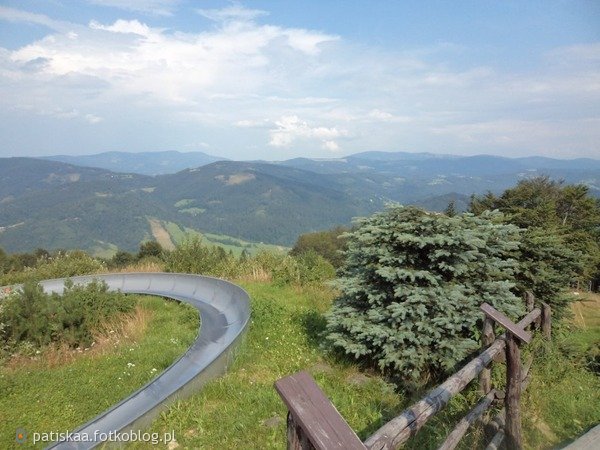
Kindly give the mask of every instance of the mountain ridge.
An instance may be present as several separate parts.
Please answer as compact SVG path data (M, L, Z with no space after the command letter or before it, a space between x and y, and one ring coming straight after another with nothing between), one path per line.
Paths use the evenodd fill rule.
M402 153L383 161L381 152L371 161L352 157L322 160L299 158L282 162L222 160L172 173L152 176L133 173L119 173L104 169L84 167L50 160L18 157L0 159L0 245L10 252L35 250L38 246L49 249L72 248L111 250L118 248L134 251L141 241L152 238L151 220L158 221L178 232L186 229L229 236L247 241L291 246L299 234L340 225L348 225L353 217L368 215L390 202L419 205L429 209L441 211L453 200L458 210L464 210L468 205L470 195L490 191L498 193L527 177L545 174L573 183L586 183L594 196L600 197L600 161L583 159L562 161L535 157L525 158L525 163L507 158L489 156L443 159L420 154L423 160L402 160ZM548 169L536 169L536 164L556 165Z

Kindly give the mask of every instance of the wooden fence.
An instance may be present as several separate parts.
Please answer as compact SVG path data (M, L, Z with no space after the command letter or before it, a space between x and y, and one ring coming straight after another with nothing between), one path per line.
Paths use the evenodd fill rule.
M527 387L532 359L522 366L520 345L531 341L530 327L540 328L545 338L549 339L551 334L551 309L544 303L541 308L533 308L534 301L533 294L527 293L525 300L529 313L516 324L491 306L484 303L481 307L484 317L482 335L482 352L457 372L430 392L422 399L384 425L363 443L345 421L307 372L303 372L278 380L274 385L288 408L288 449L301 450L358 449L381 450L396 449L417 433L430 418L447 405L452 397L463 390L473 380L479 376L479 382L483 397L457 425L439 448L446 450L454 449L466 433L470 425L481 419L486 411L495 403L504 401L504 406L497 416L487 425L493 436L487 450L498 449L503 442L507 450L522 449L520 400L521 394ZM492 361L506 361L506 383L505 392L492 387L489 367ZM507 331L498 337L494 336L494 322Z

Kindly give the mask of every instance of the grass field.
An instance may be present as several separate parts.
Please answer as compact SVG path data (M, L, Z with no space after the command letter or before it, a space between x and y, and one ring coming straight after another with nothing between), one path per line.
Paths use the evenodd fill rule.
M307 369L362 440L422 396L423 392L398 391L393 384L373 371L361 370L352 362L335 358L324 353L321 347L324 320L322 314L329 309L334 294L328 288L280 286L264 282L247 282L242 284L252 297L252 323L237 358L227 374L209 383L196 395L176 403L153 423L150 430L161 434L174 431L179 448L202 449L285 449L285 408L272 385L278 378ZM0 374L0 390L9 394L0 398L0 449L13 442L15 427L38 429L67 429L104 409L149 379L153 368L160 370L184 348L184 338L175 337L179 345L170 346L170 333L182 331L166 320L161 327L148 327L157 331L147 353L141 349L146 339L138 347L127 344L113 354L97 358L82 358L68 366L49 369L26 367L13 372L5 367ZM577 357L581 352L572 350L573 359L569 359L564 350L575 343L582 349L597 342L600 304L596 298L574 306L576 312L579 307L583 320L575 318L572 326L554 330L553 346L538 338L527 349L536 356L531 382L522 403L524 433L527 449L546 449L575 437L600 421L600 378L585 369ZM404 448L432 450L438 447L455 425L478 399L477 385L473 383L438 414ZM460 448L482 448L482 431L476 428L468 434ZM495 364L494 377L500 388L503 378L503 365ZM160 366L156 361L164 352L171 353ZM75 393L86 393L80 406ZM147 448L147 444L130 444L131 448ZM24 424L20 417L28 417L31 424ZM123 378L117 386L114 382L115 377ZM136 368L126 368L131 361Z
M22 357L17 360L5 361L0 370L0 448L5 449L24 446L15 443L15 430L21 428L30 432L64 432L82 424L122 399L149 381L166 368L189 347L195 338L198 328L197 310L189 306L155 297L137 297L138 307L135 315L100 334L95 346L86 351L78 352L58 348L39 355L35 359Z
M182 242L189 238L198 237L202 239L206 244L217 246L224 248L227 252L232 251L235 256L239 256L245 249L251 256L262 250L280 252L285 252L290 248L274 245L247 241L237 238L225 235L201 232L187 227L183 228L172 222L165 222L164 227L169 233L173 241L177 244Z
M360 371L354 364L327 356L321 351L319 333L323 327L322 313L328 309L333 294L328 290L315 288L276 287L266 283L245 283L245 287L252 297L253 318L250 331L235 363L226 375L208 384L201 392L187 400L179 402L154 422L152 431L163 433L174 430L178 444L183 448L206 449L280 449L285 448L285 425L286 409L272 386L277 379L301 370L308 370L354 430L363 439L420 397L423 392L397 392L393 385L375 373ZM555 360L562 356L556 351L548 350L546 343L539 339L534 350L536 357L532 383L524 398L524 432L527 439L527 448L548 448L579 434L600 420L600 384L597 377L575 364L560 364ZM408 442L406 449L433 449L438 447L455 425L478 399L477 385L473 383L467 390L453 399L447 408L433 418L419 434ZM460 448L479 448L482 444L482 431L476 428L468 434ZM494 378L502 381L502 366L498 365ZM138 444L133 448L144 448Z

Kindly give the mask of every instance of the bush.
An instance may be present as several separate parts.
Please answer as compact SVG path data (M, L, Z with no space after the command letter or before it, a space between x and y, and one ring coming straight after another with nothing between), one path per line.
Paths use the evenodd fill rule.
M65 343L72 347L91 345L94 330L118 313L132 312L134 305L120 292L108 292L107 284L95 280L86 285L75 285L67 279L63 295L45 293L39 284L32 282L25 283L21 289L11 294L1 302L0 319L0 333L5 351L15 349L24 344L29 344L39 348L54 342Z
M156 241L146 241L140 245L139 251L137 257L140 260L146 257L155 257L161 259L165 256L165 252L161 245Z
M119 250L111 259L110 262L111 267L115 267L120 268L125 267L138 261L136 256L126 251Z
M518 249L519 228L496 222L502 218L496 213L487 213L479 217L468 214L453 217L427 212L417 208L395 206L356 223L358 228L349 234L347 260L338 283L341 293L327 317L327 341L331 347L361 360L377 364L381 370L415 381L430 373L438 374L450 371L473 350L479 347L478 341L481 318L480 305L487 302L514 319L523 313L523 302L511 290L515 285L512 281L518 265L510 256Z
M346 250L347 244L343 234L350 230L344 227L338 227L329 230L303 234L298 238L294 246L290 252L291 256L299 256L306 252L313 251L320 255L332 264L335 268L339 268L344 262L344 253Z
M98 273L106 270L106 266L98 260L91 257L83 251L76 250L64 253L60 252L53 256L38 261L37 266L33 268L27 268L18 272L10 272L4 275L0 280L1 285L20 283L31 280L40 280L56 278L64 278L79 275Z
M327 260L315 251L306 251L296 258L298 262L300 284L304 285L311 284L320 283L334 278L336 273L333 265Z
M170 272L191 273L202 274L223 277L231 276L236 260L234 256L228 253L221 247L203 245L201 238L194 237L178 245L166 258L166 270Z

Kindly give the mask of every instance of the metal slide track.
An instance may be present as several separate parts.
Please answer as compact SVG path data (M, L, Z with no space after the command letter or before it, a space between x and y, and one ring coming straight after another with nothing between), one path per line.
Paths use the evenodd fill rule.
M106 282L110 290L119 290L124 293L133 293L162 296L187 303L198 309L201 320L200 332L195 341L185 354L153 380L126 398L72 432L87 439L132 430L140 430L149 426L153 419L172 402L199 390L203 384L223 373L233 358L234 351L240 343L249 322L250 315L249 296L242 288L223 280L199 275L160 273L127 273L123 274L103 274L70 278L76 284L84 284L96 279ZM58 442L47 447L54 449L91 449L103 443L98 440L87 442L76 442ZM39 282L46 292L63 292L65 278Z

